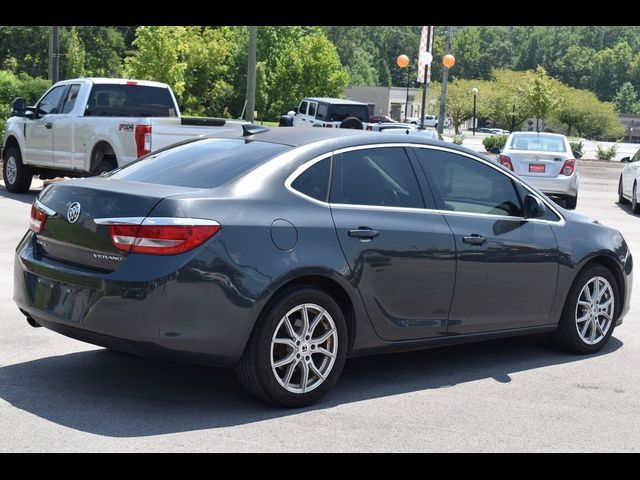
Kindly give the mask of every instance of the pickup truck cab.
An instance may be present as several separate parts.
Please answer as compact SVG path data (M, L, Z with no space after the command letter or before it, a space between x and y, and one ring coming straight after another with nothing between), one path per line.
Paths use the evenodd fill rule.
M12 105L12 117L7 120L2 148L3 176L6 188L11 192L22 193L29 190L33 175L39 175L42 179L64 176L83 176L96 175L122 166L152 151L195 136L240 129L243 122L231 122L220 119L182 117L173 92L167 84L149 81L101 78L82 78L58 82L49 89L33 107L27 107L23 98L17 98Z

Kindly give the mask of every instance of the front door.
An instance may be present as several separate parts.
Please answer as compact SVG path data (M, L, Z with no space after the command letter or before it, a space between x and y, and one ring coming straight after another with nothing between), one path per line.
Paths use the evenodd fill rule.
M53 166L53 133L54 121L59 112L60 105L63 94L67 87L67 85L55 87L45 94L37 105L36 118L27 120L25 136L25 158L29 164L39 164L49 166Z
M455 278L455 247L453 235L443 216L433 209L433 197L423 199L412 163L403 147L385 147L353 150L335 155L334 160L331 195L331 209L341 247L351 269L353 283L359 290L370 318L378 334L385 340L402 340L440 336L446 329ZM425 199L427 203L431 210L425 209Z
M520 196L512 178L495 167L471 157L447 151L416 147L415 152L435 194L437 203L454 234L457 253L457 275L447 334L464 334L545 325L549 323L549 317L555 294L558 274L558 256L557 243L548 221L524 219Z

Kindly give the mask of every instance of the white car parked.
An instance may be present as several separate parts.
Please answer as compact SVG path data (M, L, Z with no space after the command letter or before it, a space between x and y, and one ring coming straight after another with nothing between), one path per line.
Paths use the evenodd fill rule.
M548 195L563 197L567 209L575 209L577 203L579 182L579 175L577 169L576 155L572 150L569 142L564 135L547 133L523 132L514 132L507 138L504 149L500 152L498 160L500 164L522 177L529 183Z
M632 211L636 214L640 214L640 156L640 150L631 157L624 157L620 161L627 164L623 170L620 177L618 189L619 201L620 204L627 204L631 202Z

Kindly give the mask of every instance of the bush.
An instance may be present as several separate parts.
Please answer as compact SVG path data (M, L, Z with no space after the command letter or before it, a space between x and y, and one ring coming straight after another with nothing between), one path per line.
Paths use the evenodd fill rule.
M575 142L570 142L570 144L572 151L579 153L581 156L583 153L583 149L584 145L582 140Z
M485 138L482 142L487 152L489 152L491 148L498 147L501 151L504 147L507 139L507 135L493 135L485 137Z
M617 142L609 147L603 147L599 144L597 144L596 154L597 160L604 160L608 161L614 158L617 152L618 143Z
M463 144L464 136L463 134L455 134L453 138L453 143L457 145L461 145Z

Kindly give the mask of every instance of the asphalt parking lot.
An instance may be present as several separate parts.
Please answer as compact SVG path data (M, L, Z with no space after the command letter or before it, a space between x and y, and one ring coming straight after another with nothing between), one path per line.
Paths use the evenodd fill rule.
M640 286L636 285L630 313L603 351L596 355L581 357L556 351L543 336L513 339L408 353L361 358L348 361L339 383L318 405L297 411L266 406L244 395L232 371L147 360L113 352L69 339L47 330L30 328L12 301L13 249L27 228L29 211L34 194L14 195L0 188L0 451L123 451L474 451L640 451ZM640 261L640 218L615 202L620 165L581 161L581 184L577 210L621 230L636 257Z

